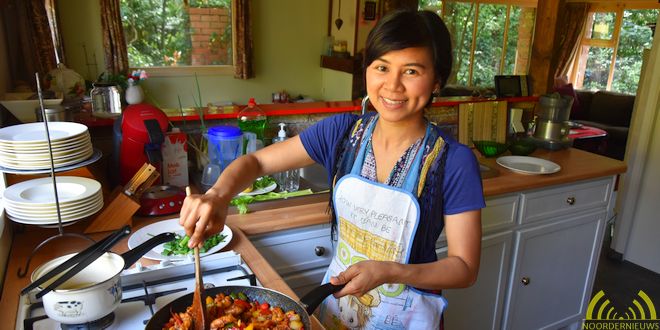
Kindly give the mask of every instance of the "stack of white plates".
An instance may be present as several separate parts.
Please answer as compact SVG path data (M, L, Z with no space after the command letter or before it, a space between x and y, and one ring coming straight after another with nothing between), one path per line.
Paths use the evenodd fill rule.
M6 212L10 219L20 223L43 226L58 224L57 210L52 178L47 177L20 182L9 187L4 191L3 200ZM98 181L89 178L66 176L60 176L56 179L61 218L63 224L69 224L92 215L99 211L103 206L103 200L101 185Z
M19 170L32 170L49 169L51 166L48 142L43 122L38 122L11 126L0 129L0 166L10 169ZM54 167L57 168L81 162L91 157L94 151L92 145L90 136L87 126L78 123L66 122L52 122L48 124L53 156Z

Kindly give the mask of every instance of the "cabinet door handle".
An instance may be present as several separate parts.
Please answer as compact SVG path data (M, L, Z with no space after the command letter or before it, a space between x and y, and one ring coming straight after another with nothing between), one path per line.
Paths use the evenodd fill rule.
M526 286L527 285L530 283L530 278L526 277L524 277L521 279L521 283Z
M317 256L323 256L325 253L325 248L321 246L316 246L314 251Z
M566 202L570 205L574 205L576 201L575 197L568 197L566 200Z

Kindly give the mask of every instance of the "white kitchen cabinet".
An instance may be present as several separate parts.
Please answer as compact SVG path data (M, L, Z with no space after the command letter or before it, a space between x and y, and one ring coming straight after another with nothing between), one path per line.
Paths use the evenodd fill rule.
M334 253L331 238L330 224L324 224L274 232L266 234L250 236L250 240L260 253L287 283L297 295L301 296L311 288L320 285L326 268L329 264Z
M503 308L506 285L509 276L512 235L511 230L500 233L486 236L482 240L482 246L480 270L477 280L473 286L465 289L449 289L443 290L443 294L448 301L448 305L445 314L445 329L500 329L501 316ZM444 258L446 254L446 247L437 250L439 258Z
M613 176L524 191L515 194L491 197L486 200L487 207L482 210L482 225L483 231L481 263L478 279L472 287L464 289L442 290L448 302L445 318L447 329L505 329L509 330L554 329L578 324L583 317L589 301L601 246L614 180ZM436 246L439 257L446 256L446 237L442 234Z
M555 329L582 319L591 295L592 284L600 250L607 211L594 212L557 219L550 219L541 224L516 231L513 263L514 267L510 278L506 312L503 322L502 329Z

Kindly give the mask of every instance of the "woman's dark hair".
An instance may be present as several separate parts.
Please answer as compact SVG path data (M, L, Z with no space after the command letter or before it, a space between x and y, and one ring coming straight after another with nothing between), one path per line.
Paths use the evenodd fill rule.
M372 62L390 51L414 47L427 47L431 51L436 77L439 81L441 87L445 86L452 67L452 54L451 39L448 29L442 20L436 13L429 11L419 11L407 9L392 12L381 19L369 34L366 42L365 55L363 65L365 71Z

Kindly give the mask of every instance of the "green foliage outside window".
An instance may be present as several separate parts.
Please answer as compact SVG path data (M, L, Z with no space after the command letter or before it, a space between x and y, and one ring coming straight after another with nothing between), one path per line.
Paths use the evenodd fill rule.
M507 4L479 4L468 1L454 1L420 0L420 8L433 10L441 14L444 5L444 14L443 18L451 34L454 50L454 67L448 83L467 86L494 87L494 76L500 74L516 74L520 71L526 72L526 68L516 70L516 55L518 43L518 27L520 22L521 8L517 6L510 6L508 36L507 34L506 51L504 45L504 29L506 22ZM472 73L470 67L474 25L477 21L477 29L473 60ZM504 62L502 65L502 51L505 51ZM478 11L478 19L475 18Z
M469 86L492 87L494 74L526 74L527 68L516 68L516 53L519 40L518 28L522 21L534 21L534 17L522 17L521 7L511 6L509 17L509 25L504 63L500 72L504 39L504 31L506 12L506 4L476 3L471 1L433 0L419 0L420 8L436 11L440 16L444 10L443 19L449 28L454 48L454 67L448 83ZM643 49L651 47L652 40L651 31L647 25L656 21L659 10L625 10L619 40L615 64L614 77L611 90L632 94L636 93L642 62ZM588 55L586 70L582 89L606 89L609 68L613 52L611 48L590 47ZM608 13L600 13L597 21L607 23L611 30L614 26L615 15ZM474 52L472 72L469 72L472 42L472 34L475 22L478 22ZM478 6L478 20L475 18ZM607 31L611 38L612 31Z
M198 7L202 8L207 7L227 7L227 8L231 7L231 0L190 0L189 3L190 7Z
M175 66L192 65L193 37L195 29L191 28L190 18L183 0L120 0L123 27L126 41L130 67ZM231 23L224 30L222 34L213 33L206 43L211 52L218 52L221 48L227 51L229 63L207 63L203 65L214 65L231 64ZM231 0L189 0L189 6L193 8L204 8L208 7L219 8L231 8Z
M651 49L652 39L651 29L647 25L647 24L656 22L659 10L626 10L624 13L617 52L614 76L612 83L612 90L625 93L636 94L642 63L642 59L643 49Z

